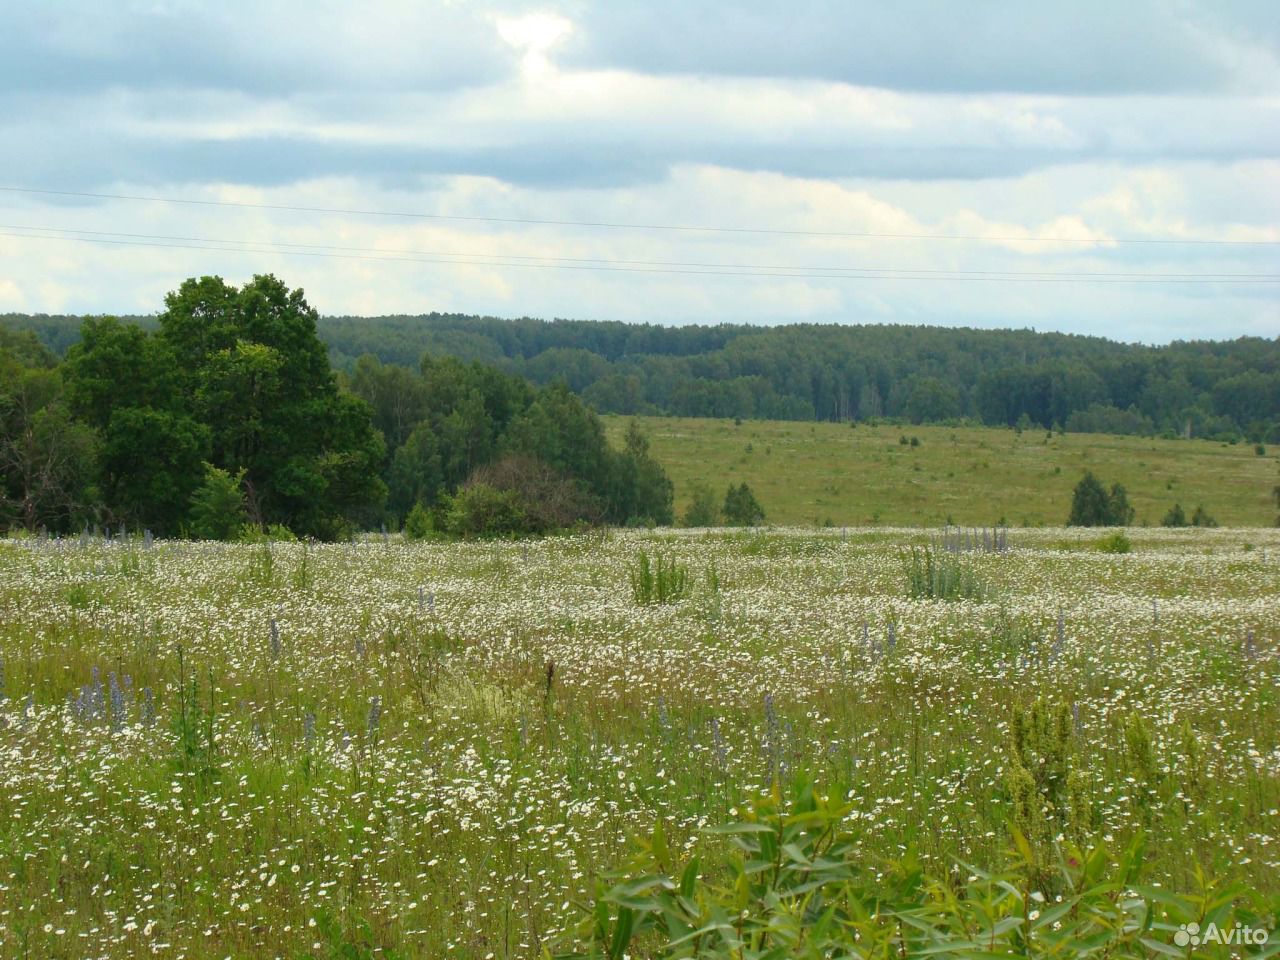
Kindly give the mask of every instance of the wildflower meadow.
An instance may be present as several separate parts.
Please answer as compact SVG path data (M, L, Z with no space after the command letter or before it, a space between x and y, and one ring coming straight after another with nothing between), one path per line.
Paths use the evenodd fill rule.
M0 957L47 958L402 957L691 956L696 937L748 937L747 924L699 907L694 882L738 884L744 898L780 849L810 871L855 863L867 889L957 890L1013 869L1027 927L1045 910L1046 932L1070 921L1059 878L1090 870L1086 851L1101 850L1129 871L1109 895L1120 916L1134 903L1184 895L1213 913L1212 890L1273 928L1280 868L1280 530L1128 530L1128 553L1100 549L1096 530L1053 529L971 532L839 528L827 530L599 532L531 541L412 542L381 534L346 543L199 543L126 535L0 541ZM1146 922L1138 953L1188 956L1187 928ZM870 925L856 928L885 955L909 955L902 929L880 944ZM779 824L779 844L762 841L780 808L804 815ZM672 877L617 894L628 873ZM792 824L822 813L824 828L791 836Z

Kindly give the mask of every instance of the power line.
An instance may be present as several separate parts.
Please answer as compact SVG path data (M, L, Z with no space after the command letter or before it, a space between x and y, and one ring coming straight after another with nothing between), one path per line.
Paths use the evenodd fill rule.
M707 269L613 265L608 263L546 262L505 259L483 260L459 260L464 254L410 257L328 252L252 245L248 242L193 239L190 243L161 239L131 239L124 235L80 236L12 232L0 230L0 237L86 243L116 246L129 246L249 254L271 254L355 261L419 263L470 266L506 267L630 273L797 279L930 280L954 281L1164 284L1257 284L1280 283L1280 276L1260 275L1134 275L978 273L915 273L887 268L867 268L865 273L828 273L746 270Z
M934 234L793 230L775 228L563 220L513 217L473 216L414 212L259 203L235 201L43 189L0 185L0 191L23 194L220 207L356 216L370 216L420 220L639 230L888 240L925 240L999 243L1021 242L1081 244L1171 244L1231 246L1280 246L1280 240L1231 240L1200 238L1130 238L1102 239L1034 236L990 236L971 234Z
M728 271L792 271L808 273L887 273L912 275L1019 276L1076 279L1092 278L1182 280L1191 279L1280 281L1280 275L1243 273L1155 273L1124 271L1050 271L978 270L737 263L561 257L545 255L494 254L304 243L276 240L256 241L174 235L163 235L70 228L41 227L18 224L0 224L0 230L18 230L44 233L88 235L84 238L99 237L228 245L253 247L252 252L263 252L260 246L295 248L313 250L440 258L462 258L455 262L481 264L493 260L502 260L610 266L632 266L721 269Z

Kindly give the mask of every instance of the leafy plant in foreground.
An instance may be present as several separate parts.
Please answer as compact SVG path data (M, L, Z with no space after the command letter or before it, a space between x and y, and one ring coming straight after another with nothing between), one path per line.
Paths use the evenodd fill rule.
M924 957L991 958L1005 956L1128 958L1187 955L1174 938L1192 926L1229 929L1239 922L1257 930L1272 921L1259 917L1253 895L1239 889L1222 889L1197 872L1197 890L1189 895L1141 885L1144 843L1140 835L1114 859L1102 845L1085 853L1067 844L1059 848L1054 885L1061 892L1052 899L1031 879L1038 873L1024 837L1013 831L1018 853L1007 871L990 873L967 866L949 878L928 877L911 850L895 863L867 864L856 854L858 838L843 827L851 807L800 782L788 803L775 791L754 801L742 821L708 829L707 834L728 837L733 849L727 871L717 879L703 876L698 858L677 864L659 820L649 840L641 841L624 879L610 887L601 886L590 914L571 935L575 940L567 958L769 958ZM1236 952L1260 958L1275 954L1280 945L1236 947ZM1206 942L1199 955L1229 956L1232 948Z

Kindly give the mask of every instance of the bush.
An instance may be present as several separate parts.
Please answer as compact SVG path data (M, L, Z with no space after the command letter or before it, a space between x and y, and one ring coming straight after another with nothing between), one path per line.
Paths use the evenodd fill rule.
M1118 531L1096 542L1095 547L1099 552L1114 554L1126 554L1132 552L1132 545L1130 539L1122 532Z
M580 523L598 524L603 517L603 505L578 482L557 471L541 460L531 456L509 456L479 468L471 476L467 485L482 484L499 491L514 493L525 518L523 532L537 534L566 529Z
M1074 490L1071 510L1068 522L1068 526L1127 526L1133 522L1134 510L1128 501L1125 487L1115 482L1108 493L1101 481L1090 471L1086 471Z
M235 476L209 463L204 463L204 480L191 495L190 528L192 536L198 539L217 540L231 540L238 534L245 523L247 515L244 496L241 486L245 470L241 469Z
M1103 845L1087 851L1063 840L1045 875L1021 833L1011 830L1015 852L1007 867L997 874L967 867L961 872L931 876L912 850L896 862L869 862L858 852L863 838L848 818L855 806L837 793L824 797L802 780L787 801L775 790L747 805L742 821L709 828L704 832L727 839L734 849L726 871L704 870L698 858L678 863L679 849L668 845L661 817L613 887L598 883L595 904L572 935L571 951L558 957L753 958L1042 957L1100 958L1175 955L1174 934L1181 926L1204 921L1206 904L1215 904L1214 922L1224 931L1252 918L1254 905L1205 879L1192 896L1142 885L1143 847L1140 836L1114 858Z
M431 513L422 503L418 501L410 511L405 520L403 528L404 535L407 539L417 541L429 538L434 531L434 525Z
M297 542L298 538L291 529L282 524L275 523L265 526L246 523L241 526L235 537L237 542L248 543Z
M1217 522L1205 509L1202 505L1198 505L1192 515L1191 522L1193 526L1211 528L1219 526Z
M519 496L515 491L501 491L482 483L476 483L461 490L447 501L444 513L445 528L450 534L463 537L494 537L516 535L528 532L528 519L522 507Z
M722 511L727 525L749 527L764 523L765 513L747 484L743 482L737 487L730 485L726 494Z
M718 525L720 521L720 507L711 486L703 480L690 483L691 497L689 505L682 517L682 524L686 527L710 527Z
M687 568L677 563L675 559L658 556L652 561L647 553L642 551L629 571L633 600L640 605L667 604L676 603L688 594L690 583Z
M1167 512L1161 522L1163 527L1186 527L1188 522L1184 511L1180 504L1175 503L1173 507Z

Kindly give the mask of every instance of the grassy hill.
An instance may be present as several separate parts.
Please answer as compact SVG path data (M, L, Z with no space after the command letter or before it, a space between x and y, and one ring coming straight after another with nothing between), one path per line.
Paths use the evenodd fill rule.
M675 418L639 418L652 440L653 451L675 481L677 514L684 510L692 480L705 479L719 492L730 483L748 482L774 524L848 524L939 525L948 519L964 525L990 524L1002 518L1011 525L1060 525L1067 520L1073 486L1085 469L1092 469L1105 483L1120 482L1127 488L1139 524L1158 525L1168 508L1179 501L1188 514L1200 503L1224 526L1272 526L1277 513L1270 491L1280 479L1280 458L1273 447L1260 457L1251 444L1232 445L1203 440L1171 440L1088 434L1047 435L1043 430L1018 433L1008 428L822 424ZM605 417L606 428L616 442L625 428L626 417ZM901 436L918 438L919 446L900 443Z

